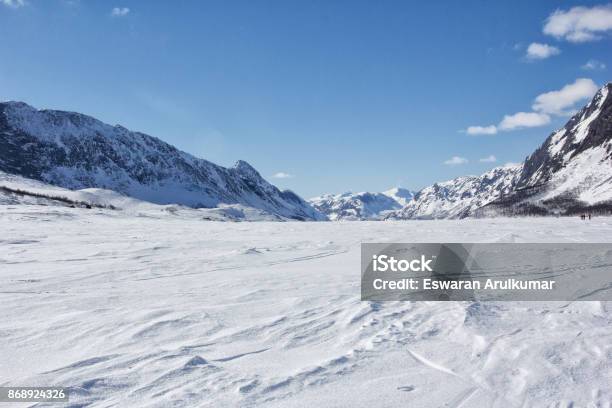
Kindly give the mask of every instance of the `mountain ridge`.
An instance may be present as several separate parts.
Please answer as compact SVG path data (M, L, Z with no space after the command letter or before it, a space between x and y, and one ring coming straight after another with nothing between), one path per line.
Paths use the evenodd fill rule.
M213 208L223 204L238 204L260 209L287 219L306 220L322 220L326 218L313 208L303 199L289 190L282 191L269 183L247 162L240 160L231 168L226 168L184 152L158 138L139 132L131 131L120 125L112 126L90 116L74 112L44 109L38 110L23 102L0 102L0 170L70 189L97 188L110 189L135 198L159 204L181 204L196 208Z
M569 215L587 211L611 213L612 209L612 82L602 86L585 106L572 116L562 128L551 133L538 148L521 163L497 167L477 176L460 176L450 180L435 183L418 191L400 209L390 209L373 217L361 217L350 214L344 219L374 219L397 220L478 217L525 215ZM343 195L328 195L326 205L319 205L318 209L333 219L337 218L338 209L351 208ZM377 193L359 193L363 196Z
M414 192L402 187L395 187L385 191L373 193L371 192L362 192L354 193L349 191L341 194L325 194L308 200L316 209L327 216L330 220L334 221L345 220L349 221L380 220L385 218L387 214L394 210L400 209L413 198Z
M498 214L509 215L528 215L532 214L547 215L569 215L587 212L599 212L610 213L612 209L612 83L608 82L595 95L590 102L569 119L565 126L551 133L537 149L525 159L523 171L514 191L506 196L488 204L478 211L478 215L487 216Z
M280 190L268 182L246 161L240 160L232 167L226 168L188 154L157 138L116 125L112 126L81 113L51 110L38 110L22 102L0 102L0 170L69 189L100 188L113 190L131 197L159 204L180 204L198 208L213 208L223 205L240 205L255 208L285 219L309 220L390 220L456 218L508 215L568 215L586 211L612 212L612 83L608 82L561 128L551 133L537 149L520 164L497 167L477 176L463 176L430 185L415 193L406 189L396 188L380 193L363 192L359 193L327 194L306 201L290 190Z

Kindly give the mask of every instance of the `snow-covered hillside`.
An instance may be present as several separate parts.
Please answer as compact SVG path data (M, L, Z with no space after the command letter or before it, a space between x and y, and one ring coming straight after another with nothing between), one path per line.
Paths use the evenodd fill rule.
M453 218L475 216L572 214L585 211L609 214L612 210L612 83L603 86L588 104L568 121L563 128L551 134L540 147L520 165L496 168L480 176L466 176L435 184L420 191L402 209L388 214L386 219Z
M479 176L462 176L448 181L435 183L413 194L406 190L394 189L384 193L364 193L321 196L310 200L313 206L333 220L349 219L354 220L381 219L396 220L451 218L532 214L536 215L565 214L587 211L609 214L612 210L612 83L603 86L588 104L568 121L564 127L550 135L542 145L521 164L497 167ZM386 200L385 195L392 197L392 201Z
M584 211L608 212L612 211L612 82L602 87L588 104L568 121L564 127L552 133L536 151L526 159L523 171L513 193L486 207L482 212L487 215L525 213L545 214L550 213L572 213Z
M387 214L386 219L400 220L407 219L465 218L472 215L475 210L512 191L522 169L522 165L508 165L495 168L479 176L463 176L444 182L436 183L419 191L402 209Z
M233 168L225 168L187 154L160 140L142 133L130 131L120 126L110 126L88 116L76 113L50 110L37 110L22 102L0 103L0 170L71 189L98 188L107 189L139 199L159 204L180 204L197 208L209 208L227 204L234 204L258 209L279 217L303 220L319 220L325 218L292 191L281 191L263 179L257 171L244 161L238 161Z
M612 208L612 84L607 84L598 92L590 103L568 121L565 127L555 132L522 164L495 168L480 176L465 176L431 185L414 194L406 189L397 188L381 193L347 193L336 195L325 195L311 199L309 204L290 191L281 191L263 179L256 170L242 160L229 169L189 155L155 138L117 126L109 126L90 117L75 113L35 109L23 103L0 103L0 170L40 180L71 189L99 188L110 189L135 198L160 204L181 204L193 207L230 207L257 214L256 219L266 214L281 219L320 220L356 220L442 218L456 218L521 214L575 213L581 211L609 212Z
M607 407L612 399L612 303L604 302L360 302L360 243L365 241L394 242L609 242L612 236L612 218L596 218L588 222L573 218L532 218L340 223L223 223L199 221L187 216L163 217L136 216L113 210L23 205L0 205L0 303L3 313L0 322L1 386L51 385L71 387L70 406L105 407L414 407Z
M236 204L222 204L214 208L200 208L196 209L176 204L161 205L139 200L123 195L111 190L92 188L77 190L71 190L0 171L0 205L16 206L23 205L39 205L63 207L72 207L92 209L109 209L124 215L140 216L157 218L162 217L175 217L190 218L198 220L233 221L278 221L287 219L255 208Z

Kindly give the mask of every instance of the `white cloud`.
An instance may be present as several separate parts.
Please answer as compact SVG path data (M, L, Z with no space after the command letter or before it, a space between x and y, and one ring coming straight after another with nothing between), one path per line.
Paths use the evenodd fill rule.
M17 8L25 6L26 4L25 0L0 0L0 4L12 8Z
M470 126L466 129L466 133L470 135L492 135L497 133L497 129L495 125L491 125L489 126Z
M547 44L539 43L534 42L529 45L527 49L526 57L530 60L540 60L548 58L552 56L560 54L559 48Z
M273 178L284 179L289 178L293 178L294 176L288 173L282 172L277 172L272 176Z
M536 111L547 114L563 115L568 113L563 110L573 107L579 101L591 98L597 92L598 88L596 84L591 79L579 78L573 84L569 84L557 91L548 92L540 95L536 98L532 108Z
M480 162L487 163L493 163L497 161L497 158L493 155L489 155L489 156L479 159Z
M605 70L606 68L606 64L600 61L593 59L589 60L589 61L580 67L584 70Z
M499 125L499 129L506 131L524 128L535 127L541 126L550 123L550 117L546 114L534 112L520 112L510 115L505 115L503 119Z
M543 33L572 42L581 42L592 41L600 39L602 34L608 31L612 30L612 4L590 7L574 7L566 11L561 10L557 10L549 16L543 28Z
M130 9L126 7L114 7L111 12L111 16L118 17L122 17L127 15L130 11Z
M505 115L498 125L482 126L469 126L465 132L471 135L484 134L494 134L500 131L510 131L525 128L536 127L545 125L551 122L551 115L555 115L562 116L570 113L578 102L591 98L597 92L598 88L596 84L590 79L584 78L579 78L573 83L566 85L559 90L549 92L541 94L536 97L532 106L533 112L519 112L509 115Z
M453 156L452 158L447 160L443 162L446 165L460 165L468 163L468 159L464 158L465 157Z

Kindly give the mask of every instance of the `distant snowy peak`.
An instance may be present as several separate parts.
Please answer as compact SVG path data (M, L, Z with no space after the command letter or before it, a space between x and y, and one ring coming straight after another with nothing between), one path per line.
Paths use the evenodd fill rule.
M255 169L244 161L238 161L233 168L226 168L188 154L154 137L138 132L133 132L121 126L111 126L89 116L77 113L51 110L38 110L22 102L0 103L0 170L70 189L99 188L113 190L132 197L159 204L180 204L196 208L207 208L236 204L255 208L286 219L311 220L321 220L326 218L293 192L280 190L263 179Z
M409 190L401 187L396 187L381 193L393 199L397 202L403 206L413 199L415 192Z
M522 165L509 165L495 168L479 176L462 176L448 181L436 183L421 190L400 210L389 213L385 218L391 220L422 219L453 218L464 218L472 215L475 210L502 196L511 192L515 185L522 170Z
M342 194L334 195L328 194L310 199L309 202L320 212L326 215L329 219L334 221L343 220L373 220L383 218L387 212L401 208L403 204L399 202L391 192L394 190L399 190L399 195L406 195L410 192L404 189L392 189L384 193L372 193L368 192L354 193L349 192ZM397 198L404 199L398 196Z

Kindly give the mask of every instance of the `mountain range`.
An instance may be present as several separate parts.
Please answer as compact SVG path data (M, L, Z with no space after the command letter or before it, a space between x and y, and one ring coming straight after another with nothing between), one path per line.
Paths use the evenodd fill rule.
M238 161L233 168L226 168L188 154L154 137L119 126L111 126L89 116L77 113L53 110L38 110L22 102L0 103L0 172L5 172L0 181L13 180L12 175L23 177L19 185L31 186L30 180L71 190L106 189L146 202L162 205L177 204L191 208L222 209L221 218L233 213L236 219L247 219L256 213L255 219L304 220L395 220L527 215L568 215L587 212L611 213L612 207L612 82L600 89L588 104L568 120L564 127L554 132L522 163L498 167L478 176L463 176L426 187L416 193L399 187L380 193L366 192L322 195L306 201L289 190L282 191L268 182L246 161ZM1 202L18 202L25 192L0 184ZM28 197L29 202L63 202L56 197L49 201L35 194Z
M143 133L131 131L121 126L111 126L89 116L77 113L53 110L38 110L22 102L0 103L0 171L25 177L69 189L101 188L115 191L137 199L159 204L179 204L195 208L213 208L224 204L244 206L259 209L284 219L305 220L322 220L326 218L297 195L289 190L282 191L264 180L258 172L245 161L238 161L233 168L226 168L188 154L161 140Z
M382 219L388 214L394 210L398 210L402 208L413 199L414 194L412 191L402 188L394 188L381 193L372 193L366 192L356 193L348 192L336 195L328 194L312 198L309 201L318 211L326 215L331 221L344 220L371 220Z
M541 215L568 215L585 212L600 212L609 213L612 208L612 84L608 83L599 90L589 103L572 117L564 127L552 133L537 150L521 163L498 167L478 176L463 176L430 185L417 192L399 208L391 204L385 206L384 193L370 193L327 195L310 200L314 207L334 220L374 219L395 220L479 217L486 216Z

